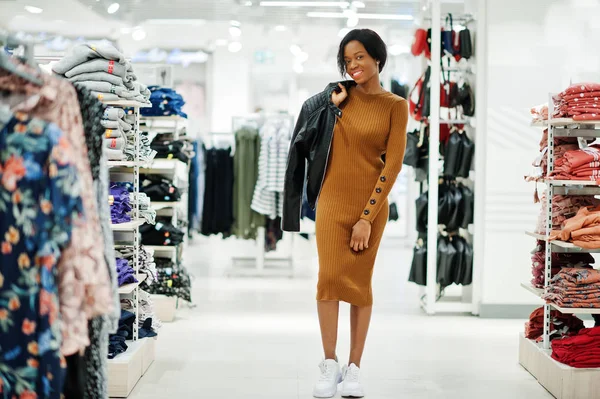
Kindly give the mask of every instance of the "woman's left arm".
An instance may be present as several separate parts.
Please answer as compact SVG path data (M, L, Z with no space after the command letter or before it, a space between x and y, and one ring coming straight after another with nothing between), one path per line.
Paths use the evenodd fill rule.
M376 217L380 211L393 186L402 167L406 144L406 134L408 118L408 109L406 100L396 102L392 107L390 131L387 144L385 165L376 183L372 193L368 201L363 210L362 219L372 222Z

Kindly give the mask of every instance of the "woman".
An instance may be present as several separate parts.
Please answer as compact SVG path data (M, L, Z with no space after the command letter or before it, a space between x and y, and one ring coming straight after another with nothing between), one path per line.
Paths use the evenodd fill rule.
M386 46L379 36L369 29L352 30L341 42L337 58L341 75L349 75L353 80L331 84L321 93L307 100L303 106L292 139L286 175L284 202L283 229L289 231L299 231L300 207L306 175L306 188L309 205L316 208L316 234L319 259L319 272L317 290L317 305L325 359L320 366L321 374L314 390L314 397L327 398L335 396L338 384L343 378L342 397L363 397L364 393L360 378L361 360L370 322L373 301L371 287L372 272L379 245L388 216L388 195L401 169L405 149L408 112L406 100L386 91L381 87L379 75L385 65L387 57ZM351 347L348 365L341 371L337 360L336 349L339 307L340 300L351 304Z

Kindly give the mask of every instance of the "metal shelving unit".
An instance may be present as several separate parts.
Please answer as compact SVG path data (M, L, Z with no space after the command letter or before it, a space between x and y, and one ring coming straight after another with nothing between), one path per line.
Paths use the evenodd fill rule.
M587 315L600 314L600 308L570 308L560 307L552 303L544 303L544 319L543 342L539 344L526 338L521 334L519 349L519 361L538 381L544 387L557 398L599 398L598 389L594 389L589 381L600 381L600 369L577 369L558 362L551 358L550 332L551 322L551 313L553 309L565 314ZM538 180L546 184L546 200L544 204L545 218L545 234L526 232L526 235L549 243L545 247L545 279L544 286L548 287L551 281L552 252L575 252L600 253L600 249L587 249L579 247L569 242L549 239L553 226L552 215L553 196L558 194L563 195L600 195L600 181L555 180L547 178ZM554 171L554 139L558 137L600 138L600 121L588 121L580 122L567 118L562 118L532 123L531 126L548 129L547 177ZM536 288L530 284L522 283L523 288L541 298L545 290ZM553 115L553 95L549 94L549 116ZM594 388L598 388L600 384L596 384Z
M126 352L108 361L109 391L109 397L127 397L141 377L147 370L154 359L154 340L150 339L138 340L139 302L139 285L145 280L146 276L139 273L139 248L141 243L139 228L145 223L145 219L140 218L139 206L140 168L148 163L140 161L140 142L139 138L140 126L140 108L149 106L149 105L133 101L108 101L103 103L112 107L133 108L135 117L134 132L135 157L134 161L109 161L108 165L111 173L117 173L131 177L130 181L133 185L132 200L131 222L110 225L115 237L115 241L121 243L128 243L133 249L133 266L138 282L125 285L119 288L119 295L133 299L135 319L133 326L133 340L127 342L129 347Z

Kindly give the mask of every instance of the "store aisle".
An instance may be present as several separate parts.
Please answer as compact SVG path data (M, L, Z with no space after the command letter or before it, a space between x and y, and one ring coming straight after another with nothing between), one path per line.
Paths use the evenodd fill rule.
M199 237L186 252L189 271L196 277L193 283L195 308L178 310L178 319L172 323L166 323L160 332L155 362L136 387L130 399L197 398L215 399L241 397L248 399L310 399L321 358L320 340L314 300L315 278L295 279L255 279L222 277L230 255L249 248L246 242ZM416 306L417 288L405 282L409 267L410 253L399 241L383 241L374 276L375 310L363 365L364 379L369 399L428 398L460 399L475 398L497 399L514 398L540 399L552 397L517 363L517 333L523 329L523 320L482 320L474 317L426 316ZM340 320L339 357L347 360L349 344L349 306L342 306ZM311 245L303 240L296 240L296 252L314 276L316 261Z

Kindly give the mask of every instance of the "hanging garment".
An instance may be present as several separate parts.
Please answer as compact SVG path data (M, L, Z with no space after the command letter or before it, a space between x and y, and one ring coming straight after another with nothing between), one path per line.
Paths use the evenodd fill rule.
M225 237L230 236L233 223L233 159L231 155L231 149L211 149L206 152L206 180L201 233L204 235L221 234Z
M81 196L84 210L73 222L73 235L68 247L63 252L59 262L59 290L62 321L61 325L63 338L62 347L63 354L69 355L85 348L90 343L87 331L88 319L111 311L113 302L106 262L103 256L104 243L102 238L87 149L76 92L69 82L49 76L42 76L44 82L43 89L11 74L4 74L0 70L0 89L8 90L15 93L25 93L32 96L26 103L20 104L17 108L29 111L31 115L55 123L62 129L72 148L72 162L76 166L81 186Z
M251 209L252 200L259 174L258 167L258 160L261 147L260 136L258 130L250 128L243 128L235 132L236 150L234 156L233 215L234 223L232 231L235 236L242 239L255 239L257 235L257 228L265 225L265 217L257 212Z
M58 261L72 238L73 226L83 208L80 196L81 191L72 148L64 133L55 125L31 117L24 113L18 112L9 120L0 121L0 297L6 301L6 307L0 308L0 339L2 354L0 385L4 397L33 397L47 399L60 399L64 381L63 358L60 352L61 338L58 287Z
M102 138L104 130L101 124L102 116L104 112L105 106L95 98L91 94L87 89L75 86L82 115L82 119L86 143L88 150L88 156L93 180L97 180L99 175L100 163L100 159L102 155Z
M283 196L287 159L290 144L291 128L291 124L289 120L276 120L268 121L260 130L261 143L258 167L258 178L253 196L251 208L258 213L265 215L272 219L283 216Z

